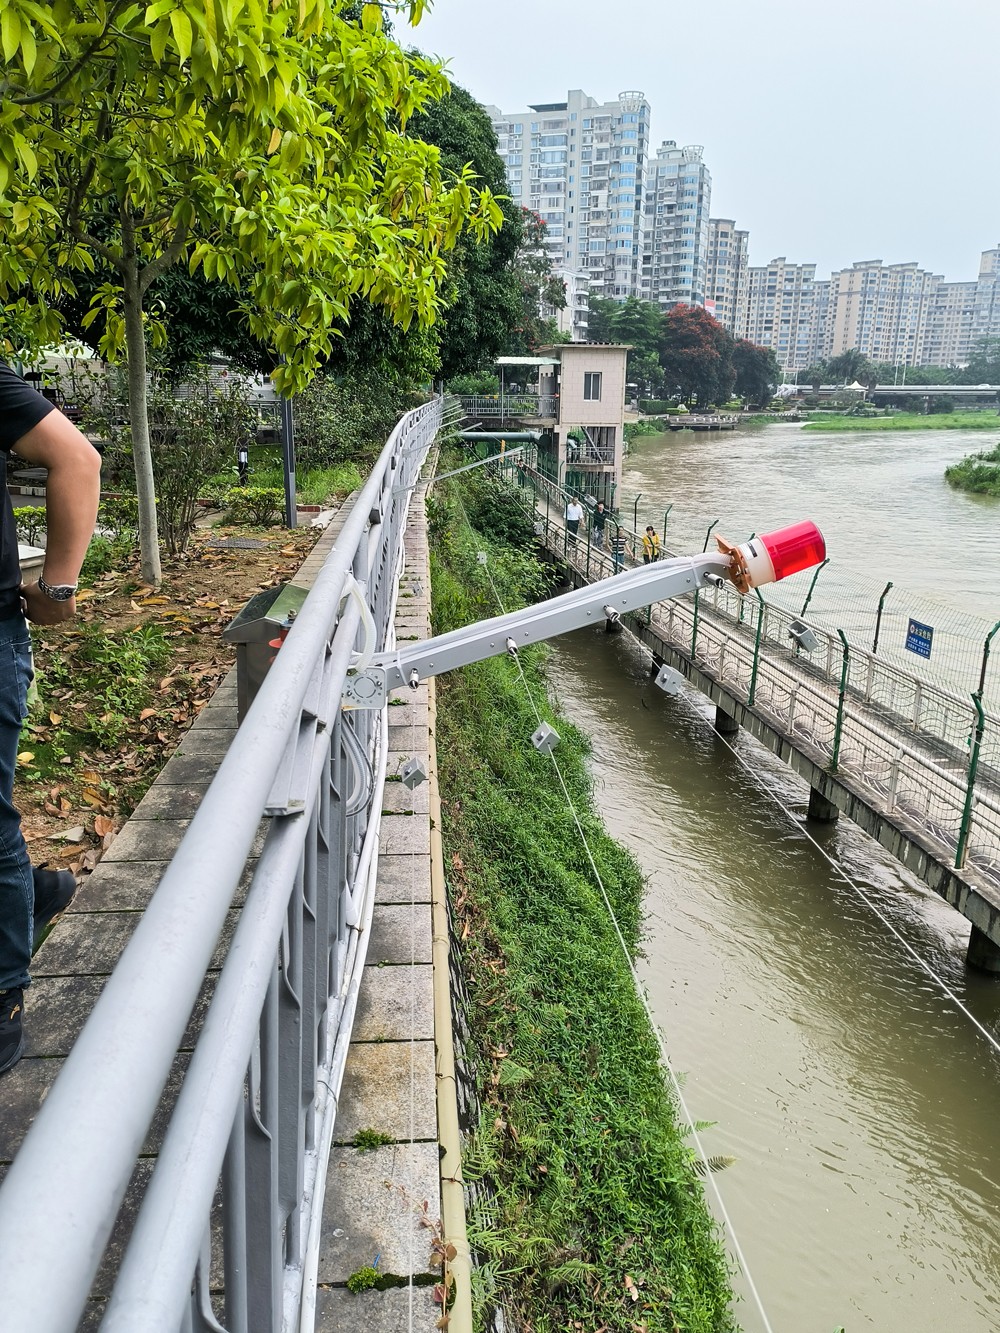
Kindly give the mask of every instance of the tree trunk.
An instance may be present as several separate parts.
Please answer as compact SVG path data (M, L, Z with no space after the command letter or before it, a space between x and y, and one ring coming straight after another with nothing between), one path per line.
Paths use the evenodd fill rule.
M138 505L141 574L144 581L155 588L162 582L148 413L145 334L142 315L142 302L132 220L123 215L123 237L127 270L124 277L125 323L127 357L129 413Z

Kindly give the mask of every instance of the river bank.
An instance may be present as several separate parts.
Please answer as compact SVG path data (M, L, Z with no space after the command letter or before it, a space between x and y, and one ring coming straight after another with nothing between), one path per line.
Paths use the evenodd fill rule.
M726 1333L734 1328L724 1255L659 1065L659 1049L592 872L596 865L627 945L634 955L641 932L644 883L635 858L605 833L592 799L585 735L552 713L544 670L544 648L454 671L439 684L438 749L450 894L468 994L468 1015L481 1116L464 1154L465 1179L484 1185L488 1201L470 1216L470 1237L478 1256L478 1314L499 1305L517 1324L544 1333L577 1327L626 1333L643 1326L650 1333ZM483 617L542 594L549 575L530 552L531 527L512 493L478 479L437 491L431 505L434 625L438 633ZM540 717L557 726L559 770L529 743Z
M992 450L971 455L945 470L945 478L951 486L969 493L1000 497L1000 445Z
M878 417L857 417L829 414L810 420L804 424L803 429L811 432L854 431L878 432L885 431L950 430L1000 430L1000 414L993 412L954 412L935 414L899 413L892 416Z

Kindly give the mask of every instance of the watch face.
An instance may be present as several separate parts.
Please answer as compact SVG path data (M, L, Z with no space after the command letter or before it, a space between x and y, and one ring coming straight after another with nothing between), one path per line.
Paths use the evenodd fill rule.
M77 589L75 585L50 585L43 578L39 578L38 585L41 591L52 600L61 601L65 601L73 597Z

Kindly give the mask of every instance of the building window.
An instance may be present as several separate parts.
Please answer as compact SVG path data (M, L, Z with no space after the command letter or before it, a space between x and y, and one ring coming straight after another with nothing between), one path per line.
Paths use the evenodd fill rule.
M584 399L591 401L599 401L601 398L601 386L602 374L599 372L588 372L584 374Z

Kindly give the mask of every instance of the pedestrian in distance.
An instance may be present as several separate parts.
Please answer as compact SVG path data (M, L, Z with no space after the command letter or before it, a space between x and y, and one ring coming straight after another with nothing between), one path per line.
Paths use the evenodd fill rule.
M580 524L584 517L584 510L577 497L572 497L566 508L565 517L569 543L575 547Z
M632 554L625 531L619 527L611 542L611 550L615 573L620 572L624 567L626 557Z
M647 525L642 541L643 545L643 563L648 564L658 560L660 555L660 539L652 525Z
M591 535L593 545L603 549L605 540L605 528L607 516L603 500L598 502L591 516Z
M100 456L90 443L54 404L28 386L6 363L0 360L0 448L48 470L46 485L46 546L43 570L36 583L22 584L11 498L4 484L0 514L0 643L8 668L0 680L0 1074L12 1068L23 1053L23 992L30 982L29 967L35 938L68 904L76 890L76 879L69 871L32 870L13 799L14 776L21 727L27 711L27 696L33 673L28 621L52 627L75 619L77 580L94 527L100 492Z

